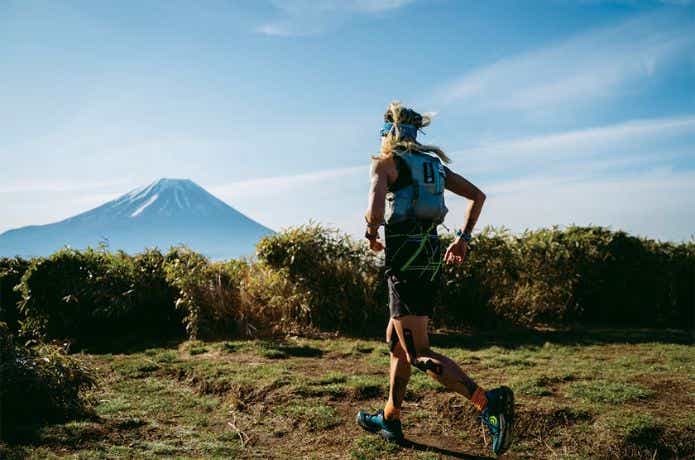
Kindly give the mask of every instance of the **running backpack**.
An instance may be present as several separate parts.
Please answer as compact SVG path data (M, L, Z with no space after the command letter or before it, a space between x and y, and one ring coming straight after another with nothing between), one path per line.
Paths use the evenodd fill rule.
M446 175L444 167L439 158L425 153L408 151L394 152L403 160L403 164L410 170L412 180L410 184L396 190L387 192L386 198L385 219L386 224L393 224L413 220L429 221L438 224L442 223L448 210L444 202L445 179Z

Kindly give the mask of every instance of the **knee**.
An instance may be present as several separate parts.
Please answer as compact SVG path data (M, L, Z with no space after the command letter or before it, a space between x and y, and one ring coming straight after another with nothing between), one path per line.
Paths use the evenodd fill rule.
M434 358L432 351L428 348L422 350L420 354L419 353L416 362L412 364L423 372L428 373L428 372L433 374L436 376L441 376L443 373L443 364Z
M407 359L410 364L418 368L418 363L423 360L430 358L430 350L429 348L406 350L402 347L400 347L404 358Z
M402 359L409 359L409 355L403 347L399 340L397 335L395 333L391 334L387 334L387 342L389 346L389 350L391 358Z
M398 342L395 346L390 349L390 356L393 358L410 361L410 357L406 351L404 349Z

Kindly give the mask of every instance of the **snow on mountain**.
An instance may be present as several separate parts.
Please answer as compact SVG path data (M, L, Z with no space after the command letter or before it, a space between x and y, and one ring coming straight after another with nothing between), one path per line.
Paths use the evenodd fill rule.
M156 201L156 199L160 196L157 194L153 195L148 201L136 210L130 217L135 217L142 213L147 207Z
M25 227L8 231L0 235L0 256L26 256L47 255L64 246L79 248L98 245L100 241L106 241L112 250L122 249L128 252L136 252L148 247L158 247L164 250L173 245L184 244L211 257L220 259L252 254L256 243L261 237L272 233L272 231L244 215L188 179L160 179L146 186L138 188L98 207L56 223L46 225Z

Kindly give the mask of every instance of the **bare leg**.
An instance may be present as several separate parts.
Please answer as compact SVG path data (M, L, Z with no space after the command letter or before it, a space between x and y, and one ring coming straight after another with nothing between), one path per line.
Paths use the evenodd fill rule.
M405 396L407 386L411 373L411 367L405 350L401 345L399 341L390 349L390 381L389 398L383 413L387 419L399 418L401 406ZM386 339L389 344L393 343L392 338L396 338L392 319L387 328Z
M392 320L396 332L399 338L399 343L405 344L408 359L410 363L427 373L430 377L436 380L448 389L458 393L470 400L478 388L477 384L451 359L430 349L429 340L427 330L428 316L404 316Z

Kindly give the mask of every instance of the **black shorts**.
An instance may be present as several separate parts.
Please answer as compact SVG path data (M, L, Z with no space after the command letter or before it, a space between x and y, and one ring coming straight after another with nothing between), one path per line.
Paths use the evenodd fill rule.
M441 247L436 225L430 222L414 221L409 221L398 224L387 225L385 229L386 251L385 261L387 282L389 294L389 303L390 317L394 318L407 315L432 316L433 308L437 300L441 285L441 279L440 275L442 262Z
M389 306L390 318L395 318L408 315L423 316L432 316L434 306L438 298L441 285L441 278L437 276L435 279L424 279L419 276L408 276L404 274L397 275L387 270L386 274L389 296Z

